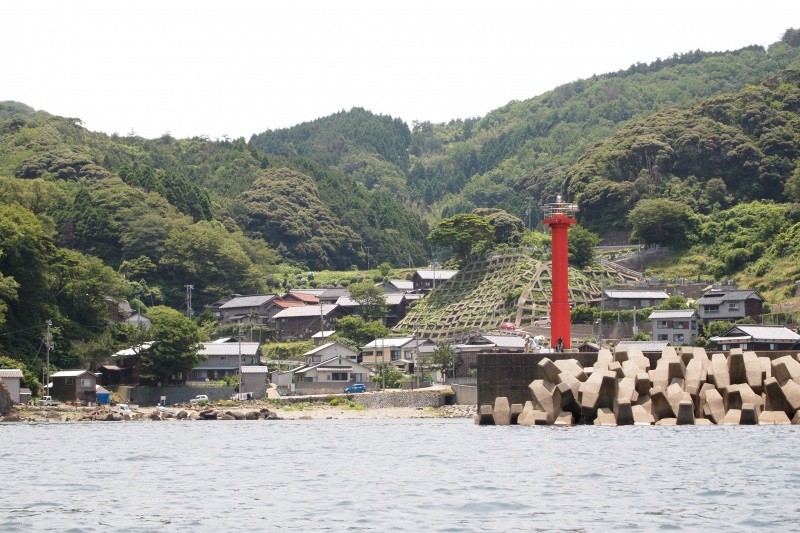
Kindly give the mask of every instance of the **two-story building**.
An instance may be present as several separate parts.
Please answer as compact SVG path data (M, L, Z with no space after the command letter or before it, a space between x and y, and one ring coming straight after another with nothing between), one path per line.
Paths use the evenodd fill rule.
M706 323L713 321L736 321L748 317L755 317L762 314L764 299L756 290L748 290L730 289L724 288L713 288L705 292L698 302L698 313L701 319Z
M317 305L307 305L286 308L275 315L273 318L276 340L285 341L301 339L310 339L316 332L334 330L337 320L344 314L341 308L334 304L321 304Z
M624 310L641 309L658 306L670 297L664 290L631 289L608 289L603 291L603 304L606 310Z
M361 355L363 364L371 368L380 363L388 363L406 372L413 373L415 363L420 352L426 347L436 345L429 339L416 339L412 337L392 337L375 339L361 348Z
M222 338L206 343L201 343L198 347L198 354L205 358L198 365L188 372L187 381L199 382L211 380L218 380L231 375L238 375L240 366L251 366L260 364L260 344L256 342L239 342L235 339L229 338Z
M270 318L268 310L272 301L276 299L277 295L273 294L263 295L237 296L224 303L218 307L219 317L220 324L237 324L260 325L265 324Z
M656 310L652 312L648 318L652 323L652 339L658 341L667 341L673 346L679 346L689 344L694 344L698 331L699 314L693 309L687 309L685 310Z

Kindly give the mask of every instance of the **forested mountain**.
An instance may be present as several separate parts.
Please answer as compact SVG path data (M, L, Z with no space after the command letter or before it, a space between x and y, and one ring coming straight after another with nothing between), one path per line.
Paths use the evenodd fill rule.
M579 220L591 229L601 231L615 227L629 227L625 216L642 198L666 198L684 203L702 215L726 209L736 204L756 200L770 200L775 202L800 201L798 162L800 155L800 68L791 68L772 76L762 85L748 87L740 91L708 99L690 108L669 110L632 121L588 152L568 173L564 188L568 197L580 204Z
M513 102L480 118L451 121L447 124L415 123L409 137L401 122L357 108L283 130L265 132L251 137L251 144L271 154L300 154L325 165L333 165L370 188L383 189L437 218L484 207L500 207L522 218L531 197L534 224L540 217L536 206L552 201L561 191L570 167L595 143L606 138L632 118L673 107L689 107L710 96L739 90L748 85L763 83L766 78L793 64L800 65L800 49L794 44L792 32L766 50L758 45L724 53L691 52L646 64L635 64L626 70L575 81L528 100ZM364 139L376 135L385 134L380 141ZM406 159L403 148L411 155Z

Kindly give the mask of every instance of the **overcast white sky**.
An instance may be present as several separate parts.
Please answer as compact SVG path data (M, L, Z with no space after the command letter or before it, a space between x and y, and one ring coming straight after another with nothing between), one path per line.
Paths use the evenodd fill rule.
M15 100L52 114L80 118L90 130L157 137L169 131L175 138L198 135L240 137L297 124L356 106L402 119L439 122L482 115L511 101L533 97L564 83L692 50L719 51L778 41L787 27L800 27L800 0L763 0L759 2L690 0L637 1L301 0L266 1L148 0L5 0L0 7L0 100Z

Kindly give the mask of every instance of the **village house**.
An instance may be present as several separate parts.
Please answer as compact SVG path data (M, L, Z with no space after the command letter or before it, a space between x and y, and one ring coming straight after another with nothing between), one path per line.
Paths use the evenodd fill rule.
M219 306L218 310L220 314L219 319L220 324L238 324L261 325L266 324L270 317L268 312L271 302L278 297L274 294L266 295L237 296Z
M385 293L384 296L386 304L386 315L380 318L383 324L390 328L396 325L405 316L411 300L406 298L407 294L396 292L394 293ZM353 300L348 292L339 297L335 303L347 314L353 315L358 314L361 304L357 301Z
M783 326L745 325L738 325L731 328L723 334L707 339L714 350L728 351L733 348L739 348L744 351L769 351L792 350L800 349L800 335L793 331Z
M687 344L694 344L698 331L699 316L696 310L690 309L684 310L654 310L647 319L652 321L652 339L660 341L669 341L672 346L679 346Z
M764 298L755 290L747 290L731 289L726 287L708 289L698 301L698 313L701 319L706 323L713 321L726 321L733 322L746 317L759 317L763 312Z
M131 307L130 303L126 300L121 300L111 297L106 297L105 299L109 316L114 322L127 324L140 327L144 329L148 329L152 326L152 322L148 317Z
M645 289L625 290L612 290L608 289L603 291L603 305L606 310L623 310L642 309L652 307L656 307L670 297L664 290L649 290Z
M386 293L409 293L414 291L414 282L411 280L389 280L376 284Z
M306 394L332 392L341 392L343 377L343 373L347 373L347 381L367 383L370 370L357 362L358 352L339 342L333 341L308 351L304 355L304 364L287 371L272 373L272 380L280 393L289 393ZM306 384L321 382L328 385L315 385L311 386Z
M351 382L368 383L371 371L365 366L345 357L339 356L304 367L295 371L296 382L313 383L325 383L331 385L335 385L335 392L341 392L341 389Z
M307 365L312 365L336 357L343 357L355 361L358 359L358 352L355 350L337 341L333 341L311 349L303 354Z
M120 350L111 355L108 362L101 365L98 370L100 384L104 386L129 385L134 385L139 384L139 373L141 365L141 353L150 349L156 344L152 341L148 341L132 347Z
M91 371L80 369L82 370L62 370L51 375L52 386L50 390L50 395L55 399L62 402L74 402L76 401L91 404L96 402L96 390L97 378Z
M232 338L222 338L206 343L201 343L198 347L198 354L205 358L204 360L187 373L187 381L198 382L219 380L232 375L238 375L240 366L259 365L260 361L260 344L256 342L240 342Z
M336 322L344 313L340 307L334 304L321 304L290 307L279 312L273 318L276 341L286 341L302 339L310 339L315 332L334 330Z
M0 380L6 387L10 395L11 399L14 403L21 403L21 399L20 395L21 389L21 382L23 378L23 374L21 369L0 369Z
M415 291L423 291L427 292L445 283L454 276L458 274L459 270L435 269L420 269L415 272L412 277L413 286Z
M427 346L436 345L430 339L415 339L411 337L395 337L393 338L380 338L370 342L361 348L361 361L366 366L372 368L379 363L389 363L401 370L408 373L413 373L416 361L421 349Z
M283 299L302 303L306 305L318 305L320 302L319 296L327 289L290 289L290 291L283 296Z

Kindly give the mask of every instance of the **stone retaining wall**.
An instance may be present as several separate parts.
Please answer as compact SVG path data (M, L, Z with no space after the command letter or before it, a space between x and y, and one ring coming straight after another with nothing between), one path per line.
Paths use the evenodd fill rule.
M371 409L380 408L405 407L421 408L428 407L439 407L445 404L448 395L452 395L452 391L447 389L432 391L396 391L367 394L356 394L352 395L352 400L357 404Z

